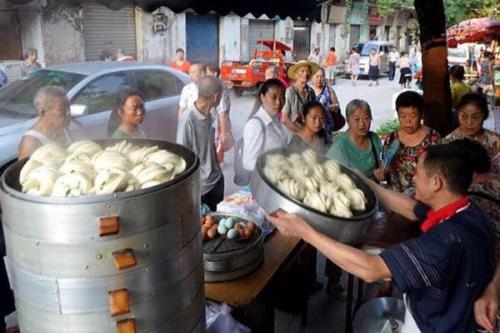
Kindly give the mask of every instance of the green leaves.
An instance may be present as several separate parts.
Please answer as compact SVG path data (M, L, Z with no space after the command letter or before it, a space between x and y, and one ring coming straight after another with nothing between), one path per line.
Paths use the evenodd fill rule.
M465 20L473 18L489 16L498 18L499 14L498 8L500 8L500 0L444 0L447 27ZM387 16L391 14L400 7L414 7L414 0L375 0L381 16Z

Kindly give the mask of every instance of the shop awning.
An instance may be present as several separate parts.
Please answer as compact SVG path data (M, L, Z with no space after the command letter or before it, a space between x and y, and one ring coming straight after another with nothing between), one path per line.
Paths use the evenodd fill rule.
M489 18L478 18L461 22L448 28L447 31L448 45L455 48L457 44L483 42L500 37L500 20L493 20Z
M211 12L215 12L222 16L232 13L242 16L250 14L257 18L264 14L268 17L273 19L277 17L283 19L287 17L294 19L298 19L311 20L319 22L321 19L321 4L325 0L221 0L135 0L134 3L138 6L149 12L156 10L159 6L164 6L177 13L190 9L201 15ZM126 0L98 0L111 9L118 9L131 2Z

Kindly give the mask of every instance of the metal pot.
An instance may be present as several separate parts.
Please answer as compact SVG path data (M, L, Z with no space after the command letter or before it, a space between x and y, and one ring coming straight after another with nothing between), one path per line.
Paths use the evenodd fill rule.
M405 306L402 300L392 297L385 297L381 298L375 298L363 304L356 313L353 323L353 333L394 333L401 332L402 325L404 321Z
M341 171L349 175L359 189L363 191L367 200L366 211L358 212L354 212L353 218L341 218L316 210L305 205L301 202L283 193L264 176L263 169L265 165L265 157L269 154L280 154L288 156L292 151L280 148L269 151L259 157L251 179L250 185L251 191L259 204L266 212L271 213L281 209L290 213L295 213L301 216L317 230L341 242L352 242L357 240L364 235L378 207L378 201L374 193L362 179L346 166L340 164ZM318 156L319 160L326 158Z
M53 333L120 332L120 327L134 327L139 332L201 332L205 331L204 314L204 289L201 240L199 224L199 162L195 154L184 146L162 141L135 139L130 141L139 146L159 146L183 157L187 164L186 170L173 180L148 189L112 194L70 198L37 197L21 193L18 179L20 171L26 160L17 161L3 173L0 185L0 197L3 214L3 226L7 248L5 261L11 286L14 291L21 332ZM118 140L101 140L100 145L107 146L115 144Z

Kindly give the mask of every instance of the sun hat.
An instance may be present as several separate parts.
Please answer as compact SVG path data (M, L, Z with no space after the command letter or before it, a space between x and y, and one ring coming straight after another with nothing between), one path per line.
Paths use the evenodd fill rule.
M319 69L320 68L318 64L305 60L300 60L289 68L288 71L288 76L290 79L294 79L295 77L296 72L299 67L308 66L312 75L314 75Z

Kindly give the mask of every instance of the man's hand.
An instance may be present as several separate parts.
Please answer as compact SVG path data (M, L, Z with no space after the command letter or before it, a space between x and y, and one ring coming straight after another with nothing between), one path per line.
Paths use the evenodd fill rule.
M287 213L280 210L270 215L266 215L266 219L276 226L281 233L286 236L304 237L307 233L314 229L302 218L295 214Z
M498 302L498 293L495 287L494 282L491 282L486 289L481 297L475 302L474 306L474 310L476 322L490 333L495 333L494 326L496 315L497 310L499 305Z

